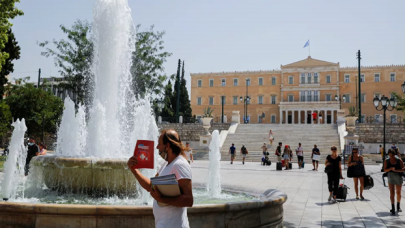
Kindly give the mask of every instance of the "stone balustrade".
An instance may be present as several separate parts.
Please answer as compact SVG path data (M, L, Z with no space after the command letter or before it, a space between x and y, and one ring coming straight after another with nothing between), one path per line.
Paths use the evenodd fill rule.
M364 123L360 124L356 124L356 134L358 134L360 138L359 137L359 142L370 143L382 143L383 141L383 124L377 124L379 123L371 124ZM386 125L386 142L389 143L405 143L405 124L401 124L395 123L393 124L389 123L387 124Z

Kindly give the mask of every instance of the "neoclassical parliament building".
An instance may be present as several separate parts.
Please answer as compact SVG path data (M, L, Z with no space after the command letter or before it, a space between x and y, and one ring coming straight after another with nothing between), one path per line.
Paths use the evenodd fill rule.
M376 110L373 104L373 98L376 96L380 97L384 95L390 99L392 92L402 93L401 85L405 79L405 65L371 66L361 66L361 98L359 98L357 90L358 82L358 67L340 67L339 63L330 62L314 59L310 57L303 60L282 66L280 70L264 71L231 72L211 73L191 73L191 103L193 114L199 117L204 115L203 109L209 106L214 108L213 117L220 117L222 113L221 97L224 96L224 113L229 121L233 111L240 111L241 124L243 123L244 113L244 99L247 94L250 99L247 111L247 117L250 123L254 123L311 124L327 124L336 123L338 110L343 109L347 111L349 107L356 106L357 99L361 99L362 114L363 118L372 117L378 121L382 112ZM404 114L395 110L387 113L387 118L394 122ZM261 118L263 111L265 115L265 119ZM321 115L323 120L318 120Z

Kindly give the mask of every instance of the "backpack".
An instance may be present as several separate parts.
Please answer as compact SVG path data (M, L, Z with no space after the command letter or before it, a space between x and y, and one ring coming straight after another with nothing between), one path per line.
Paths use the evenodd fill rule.
M281 149L278 145L277 149L276 149L275 154L276 156L280 156L281 153L281 151L280 151ZM280 153L278 153L280 151ZM279 150L280 149L280 150Z
M241 149L242 150L242 154L247 154L247 150L246 147L243 146Z

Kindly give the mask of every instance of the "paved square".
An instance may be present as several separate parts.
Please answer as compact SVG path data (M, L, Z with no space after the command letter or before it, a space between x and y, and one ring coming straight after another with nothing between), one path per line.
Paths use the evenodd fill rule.
M239 160L232 165L227 161L221 161L221 180L223 189L229 189L245 191L260 194L268 189L278 189L287 193L288 199L284 206L284 227L377 227L405 227L405 211L398 216L391 216L389 211L391 208L388 188L383 186L380 169L382 165L372 165L366 166L366 172L373 177L375 186L370 190L365 190L363 194L366 199L363 201L355 199L354 184L352 178L346 178L345 184L349 187L347 201L334 204L330 204L326 201L329 195L327 183L327 176L323 171L325 165L319 165L319 171L312 171L312 164L306 164L305 169L297 169L297 163L293 164L293 170L276 171L274 162L271 166L261 166L259 162L246 162L244 166ZM191 164L193 172L193 186L206 185L208 173L208 167L209 161L202 161L198 160ZM402 190L402 198L404 198L405 192L404 187ZM405 201L402 201L402 207L405 208ZM346 171L344 170L342 175L346 176Z

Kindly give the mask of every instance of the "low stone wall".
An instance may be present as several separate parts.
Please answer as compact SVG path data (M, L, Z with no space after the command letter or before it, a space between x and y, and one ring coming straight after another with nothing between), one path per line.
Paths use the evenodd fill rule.
M358 134L360 138L359 137L359 142L370 143L382 143L383 141L383 124L369 124L366 123L362 124L356 124L356 134ZM405 124L394 124L388 123L390 124L386 124L386 143L395 143L399 144L401 143L405 143Z
M198 141L200 140L199 136L203 134L204 134L205 131L202 125L203 124L197 123L168 123L164 124L158 124L159 129L172 129L176 130L179 134L182 141ZM231 124L232 123L214 123L210 126L212 127L208 130L212 133L215 129L220 131L224 130L228 130Z

